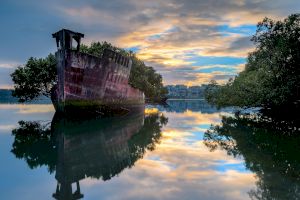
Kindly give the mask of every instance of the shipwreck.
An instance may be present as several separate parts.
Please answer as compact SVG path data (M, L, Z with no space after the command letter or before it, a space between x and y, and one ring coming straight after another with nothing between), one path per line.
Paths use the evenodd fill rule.
M128 82L132 64L132 60L129 58L109 49L105 49L103 55L99 57L80 52L80 43L85 34L63 29L51 35L56 39L57 51L55 54L57 62L57 75L58 73L57 85L52 89L51 99L57 112L72 114L76 113L109 115L120 114L131 112L138 110L144 109L145 98L143 92L129 85Z

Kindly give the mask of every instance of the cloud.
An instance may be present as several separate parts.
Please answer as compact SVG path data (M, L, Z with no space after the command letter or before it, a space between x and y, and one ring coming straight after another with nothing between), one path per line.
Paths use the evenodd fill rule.
M185 84L189 86L205 84L209 83L212 80L216 80L218 83L223 84L228 81L228 79L235 77L237 75L234 73L230 73L222 71L214 71L205 73L201 72L192 72L194 71L189 72L185 72L179 71L179 72L175 70L171 72L171 69L169 72L165 71L160 72L164 77L164 83L167 84L171 83L172 84Z
M0 68L16 68L16 67L21 65L21 63L15 62L9 61L11 62L1 62L0 60Z
M254 46L250 40L252 38L249 36L241 36L243 37L239 37L231 42L223 46L223 48L216 48L212 49L208 48L203 51L202 51L200 55L207 56L221 56L240 57L245 57L249 54L248 53L254 50Z
M15 125L1 125L0 123L0 133L6 131L5 133L6 133L16 127Z
M245 40L250 37L237 38L238 35L232 35L225 37L216 29L217 25L227 25L234 26L248 24L254 25L266 15L272 16L272 12L268 10L260 9L260 5L265 5L260 1L253 2L249 1L213 1L209 3L205 1L173 1L169 0L165 1L158 1L155 3L148 3L132 0L124 6L124 3L119 6L103 6L103 3L93 4L94 8L87 4L81 8L65 8L64 13L72 18L77 19L86 25L92 23L99 23L105 27L110 26L115 26L121 34L117 35L115 41L122 47L138 46L142 47L139 56L147 61L163 61L171 65L180 64L186 64L186 61L175 58L187 52L184 51L196 51L205 56L216 56L225 55L230 56L245 57L251 46L250 42ZM120 11L120 6L123 6L125 11ZM112 4L118 4L121 2L117 1ZM238 16L238 19L234 19L233 16ZM238 46L243 39L243 44ZM156 39L151 39L154 35ZM173 31L168 32L171 28ZM247 52L240 53L245 50ZM119 12L112 12L116 10ZM127 11L125 15L122 14Z
M236 70L238 73L244 70L245 68L245 64L243 63L244 64L240 64L236 66Z
M13 0L4 4L0 7L10 12L1 12L2 37L7 39L2 42L0 52L0 60L14 60L18 63L24 63L29 56L42 57L55 50L55 44L50 34L62 28L66 28L85 33L84 43L88 44L94 41L101 41L106 40L118 46L126 48L139 47L136 54L148 64L159 70L165 67L175 72L178 68L191 67L194 63L191 54L201 57L218 57L245 58L248 52L253 50L253 46L249 39L255 32L255 26L257 22L262 20L265 16L276 19L281 19L292 13L299 12L300 4L294 0L281 1L277 0L194 0L187 1L179 0L159 0L152 2L144 0L134 0L124 1L120 0L104 1L61 1L55 0L50 3L43 3L30 0L25 3L17 3ZM198 74L198 80L206 80L207 74ZM169 83L170 78L166 77L165 83ZM230 64L225 62L216 64L226 65ZM181 79L177 81L185 83L185 79ZM248 26L248 31L245 31L245 26ZM221 80L221 75L215 76ZM221 28L227 26L226 30ZM34 18L35 23L31 23Z

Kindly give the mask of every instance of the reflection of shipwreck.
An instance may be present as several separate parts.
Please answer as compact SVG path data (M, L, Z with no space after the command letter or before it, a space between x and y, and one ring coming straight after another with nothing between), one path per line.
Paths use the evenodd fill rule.
M64 29L52 35L56 40L58 51L56 52L58 79L57 87L52 91L52 101L57 111L70 112L74 111L78 112L79 110L97 113L107 113L124 112L139 109L144 103L144 95L141 91L130 86L128 82L132 63L131 59L109 49L105 49L102 58L79 52L81 39L85 35ZM73 48L73 42L77 42L77 46Z
M55 132L58 155L56 169L57 187L53 197L57 199L79 199L83 197L80 191L79 181L88 177L107 180L120 173L124 168L132 166L138 158L132 156L130 147L128 143L131 138L142 128L144 121L144 117L141 113L137 115L111 121L105 120L91 120L80 123L76 122L72 122L65 120L61 120L56 123L53 128ZM72 192L72 184L76 183L76 191Z
M128 115L120 117L94 119L86 120L77 120L66 118L56 113L52 121L51 126L48 123L44 124L37 121L19 121L19 127L13 130L14 141L12 147L12 152L17 158L25 160L31 169L45 165L50 173L56 173L57 186L53 196L56 199L70 200L79 199L83 197L80 190L80 181L87 178L101 179L105 181L110 179L119 174L126 168L132 167L136 161L142 158L147 150L153 150L161 137L161 128L169 121L164 116L157 113L147 114L145 116L144 112L133 112Z

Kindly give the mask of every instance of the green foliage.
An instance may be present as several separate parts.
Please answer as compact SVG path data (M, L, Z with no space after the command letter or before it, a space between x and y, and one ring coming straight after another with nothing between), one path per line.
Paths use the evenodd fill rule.
M50 92L52 88L56 83L56 77L57 73L56 68L56 61L54 55L50 54L49 56L44 59L42 58L39 59L31 57L27 62L24 67L19 66L11 75L13 81L15 85L14 86L13 96L17 97L20 102L28 101L36 98L43 95L50 97Z
M80 51L84 53L88 53L95 56L101 57L105 49L110 49L120 53L125 56L129 56L132 60L132 64L131 73L129 79L129 84L134 87L144 92L145 96L150 100L157 100L159 101L167 95L167 89L163 87L162 80L162 76L155 71L152 67L146 66L144 62L137 57L133 52L125 50L121 48L116 47L109 43L105 42L99 43L101 42L93 42L90 47L83 45L81 46Z
M226 106L256 107L254 106L271 107L282 106L292 104L298 100L300 96L300 39L300 14L295 14L290 16L283 21L276 21L266 18L258 24L256 34L253 36L252 40L256 46L256 50L248 55L247 62L245 70L238 75L235 79L230 81L223 86L219 86L211 84L206 92L207 100L221 107Z
M257 180L257 187L248 192L251 199L260 199L264 200L269 199L296 199L299 195L300 173L300 157L298 151L300 146L299 123L290 123L286 121L278 121L262 115L237 114L234 116L223 116L221 125L212 125L204 134L204 144L212 151L219 149L225 150L227 154L238 158L242 157L245 163L245 167L255 173Z
M150 100L157 101L159 101L166 96L167 92L167 89L163 86L162 81L162 76L156 72L153 68L153 67L146 66L144 62L140 60L134 55L131 56L133 62L132 65L131 73L129 79L129 84L136 88L137 88L144 92L145 96Z
M129 56L131 52L129 52L121 48L116 47L112 45L112 44L105 41L103 42L92 42L90 46L89 46L82 44L80 47L80 52L85 53L87 53L95 56L100 57L102 56L105 49L109 49L120 53L125 56Z
M57 75L55 58L51 53L47 58L43 59L32 58L32 57L28 60L24 67L18 67L11 75L12 79L15 84L15 89L12 95L18 98L20 102L32 100L42 95L50 97L51 93L51 90L56 83ZM160 101L163 97L164 99L167 92L162 83L162 76L155 71L152 67L146 66L144 62L137 58L137 57L132 51L128 51L124 49L116 47L109 43L105 42L94 42L89 46L85 45L81 45L80 50L81 52L90 54L96 56L100 57L103 55L104 49L110 49L120 53L125 56L130 56L133 62L132 64L131 73L129 79L129 84L135 88L139 89L144 92L147 99Z

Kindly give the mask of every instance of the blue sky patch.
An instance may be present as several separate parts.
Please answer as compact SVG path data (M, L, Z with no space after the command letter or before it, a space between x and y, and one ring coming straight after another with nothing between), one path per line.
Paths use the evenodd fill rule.
M192 66L212 65L219 65L217 64L224 65L235 65L242 64L246 62L246 58L228 57L219 57L201 56L196 56L198 57L194 57L188 60L189 61L193 62Z
M223 164L220 164L216 166L215 170L221 172L225 172L231 170L232 170L245 173L246 172L248 171L245 167L243 163L242 162L240 163L228 163L224 162Z
M222 33L223 36L229 36L231 32L232 33L237 34L254 35L256 31L256 25L244 25L236 27L231 27L228 25L220 25L222 26L217 26L218 31Z
M138 46L134 46L132 47L126 48L126 50L132 51L136 53L139 51L140 51L141 48Z

